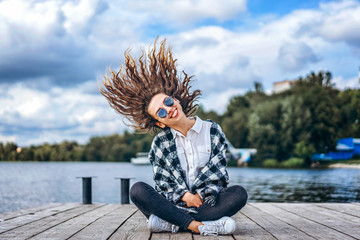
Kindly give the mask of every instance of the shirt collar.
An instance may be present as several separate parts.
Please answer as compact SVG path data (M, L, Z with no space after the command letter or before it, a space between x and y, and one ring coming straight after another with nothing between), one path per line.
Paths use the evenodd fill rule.
M194 131L199 134L201 130L203 122L198 116L194 117L195 119L195 123L189 131L193 130ZM174 129L170 128L171 131L175 138L175 136L184 136L183 134L178 131Z
M196 120L195 123L191 129L195 131L195 132L199 134L201 130L203 122L200 118L196 116L195 119Z

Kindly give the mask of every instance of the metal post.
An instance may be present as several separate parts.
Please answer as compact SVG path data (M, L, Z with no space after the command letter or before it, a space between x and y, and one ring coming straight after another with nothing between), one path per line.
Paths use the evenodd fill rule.
M92 204L92 181L91 177L83 177L83 204Z
M130 183L130 179L133 179L131 178L114 178L116 179L120 179L121 181L121 186L120 190L121 194L121 204L128 204L130 203L129 196Z
M122 178L124 179L121 179L121 204L129 204L129 185L130 179L125 178L126 179Z
M82 192L83 204L92 204L92 178L94 177L76 177L78 178L82 178Z

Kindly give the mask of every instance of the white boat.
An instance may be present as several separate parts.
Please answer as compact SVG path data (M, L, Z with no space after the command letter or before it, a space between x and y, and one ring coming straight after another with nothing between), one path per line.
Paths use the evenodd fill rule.
M137 165L145 165L150 164L150 162L148 158L148 152L140 152L138 153L137 153L135 158L131 158L131 163Z

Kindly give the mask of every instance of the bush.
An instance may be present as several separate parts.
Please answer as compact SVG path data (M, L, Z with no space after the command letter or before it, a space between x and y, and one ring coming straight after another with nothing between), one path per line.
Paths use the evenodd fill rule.
M296 158L294 157L292 158L291 158L285 161L280 163L280 167L287 168L300 168L304 166L304 159L300 158Z
M266 168L275 168L279 166L279 164L277 160L275 159L265 159L267 160L263 161L262 166Z

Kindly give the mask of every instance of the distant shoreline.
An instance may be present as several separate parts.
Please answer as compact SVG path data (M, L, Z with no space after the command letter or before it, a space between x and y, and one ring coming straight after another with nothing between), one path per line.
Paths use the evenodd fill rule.
M332 164L327 167L330 168L347 168L356 169L360 169L360 164L351 164L335 163L337 164Z

